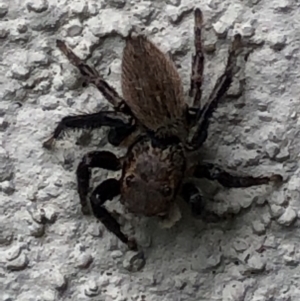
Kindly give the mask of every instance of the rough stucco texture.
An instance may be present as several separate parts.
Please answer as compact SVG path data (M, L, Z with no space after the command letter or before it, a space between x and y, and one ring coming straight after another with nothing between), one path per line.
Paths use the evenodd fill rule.
M26 1L0 0L0 131L1 138L0 161L0 299L4 301L105 300L175 301L184 300L287 301L300 299L299 241L300 185L298 158L300 142L298 116L300 109L299 55L300 7L296 0L261 1L257 0L202 0L133 1L117 0L32 0ZM219 75L224 70L228 45L234 31L238 31L256 47L236 78L226 98L215 113L209 131L209 137L200 155L237 174L252 175L268 175L275 172L283 174L286 180L280 188L268 186L244 189L225 189L215 183L199 182L213 211L219 214L235 213L235 217L218 223L206 223L192 217L188 208L182 203L183 217L172 229L162 229L155 220L133 218L127 213L120 220L125 232L134 234L145 253L145 262L131 252L91 216L82 216L76 189L75 169L80 159L86 152L100 148L113 150L118 155L125 150L110 147L107 142L107 129L71 132L50 152L42 148L42 142L49 137L56 124L63 116L85 112L95 112L109 105L93 85L82 89L78 72L55 47L55 39L63 39L81 57L96 67L110 83L120 91L120 66L124 37L133 28L142 29L166 52L173 56L187 91L189 86L190 61L193 48L193 7L202 7L205 20L203 39L206 52L204 89L204 100ZM114 173L98 170L93 176L96 184ZM123 210L116 199L107 205L110 209Z

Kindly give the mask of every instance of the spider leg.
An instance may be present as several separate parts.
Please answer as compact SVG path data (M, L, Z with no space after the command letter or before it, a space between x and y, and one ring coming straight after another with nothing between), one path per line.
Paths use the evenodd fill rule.
M128 137L135 131L136 127L135 125L130 125L128 126L111 128L108 134L108 141L111 145L116 146L118 146Z
M210 163L207 163L196 166L192 175L196 178L205 178L211 180L215 180L225 187L230 188L238 188L256 186L265 184L269 184L271 182L280 183L283 179L281 175L275 174L269 177L260 177L244 176L242 177L233 175Z
M137 246L135 240L128 238L121 230L120 224L117 221L110 213L107 209L103 207L104 203L108 200L112 200L116 196L120 194L120 182L117 180L112 178L104 181L96 187L91 196L90 201L92 210L95 217L101 221L106 228L108 230L112 233L116 235L123 243L127 244L130 249L137 250Z
M201 107L202 88L202 84L204 64L204 56L202 46L201 33L203 21L202 11L198 8L194 11L194 41L195 53L192 57L192 62L191 75L189 95L191 97L193 97L193 107L197 108Z
M73 116L67 116L61 120L54 131L53 136L43 143L44 148L51 148L52 144L59 136L62 133L68 128L75 128L79 129L86 128L98 128L104 126L112 127L116 130L110 132L109 140L114 146L118 145L129 135L135 130L135 124L132 124L132 120L136 120L123 98L121 98L114 88L101 78L96 69L91 67L85 63L78 57L67 46L63 41L57 39L57 46L66 56L71 63L79 69L81 73L85 78L87 82L95 85L109 102L114 105L114 109L118 112L100 112L92 114Z
M231 85L234 73L234 70L236 66L238 53L242 45L241 41L241 37L238 33L234 38L234 40L229 49L228 57L226 67L224 72L218 79L209 98L207 103L203 107L200 112L196 131L191 140L191 146L195 149L199 149L205 141L207 137L207 131L210 123L210 119L214 111L217 107L220 101L224 96Z
M127 107L125 103L124 99L118 94L116 90L105 81L98 73L96 69L91 67L84 62L77 56L74 53L63 41L57 39L56 43L57 47L61 50L71 63L78 68L80 72L84 77L87 83L94 84L103 95L115 108L122 107L126 106L125 108L130 111L128 105Z
M113 153L106 151L93 151L86 154L78 165L76 172L77 178L77 189L80 199L83 214L88 214L89 210L86 198L88 194L89 188L89 183L91 175L91 168L100 168L108 170L116 171L121 170L122 166L120 161Z
M204 205L203 201L202 196L197 188L193 183L189 182L186 183L182 185L181 194L182 197L191 207L192 212L196 215L201 215L204 209Z
M194 183L188 182L184 183L181 189L181 196L185 202L187 202L190 206L192 214L196 217L200 217L203 221L210 222L215 222L220 220L220 219L217 215L212 212L208 211L205 205L205 203L201 194L199 190L195 185Z
M117 137L119 140L126 135L125 134L133 131L135 127L132 123L129 116L124 114L120 112L110 111L105 111L101 112L89 114L71 116L67 116L61 119L61 120L56 127L51 137L43 143L43 146L48 149L51 148L53 142L57 139L68 129L74 129L95 128L99 128L103 126L106 126L114 128L121 128L122 137L118 133Z

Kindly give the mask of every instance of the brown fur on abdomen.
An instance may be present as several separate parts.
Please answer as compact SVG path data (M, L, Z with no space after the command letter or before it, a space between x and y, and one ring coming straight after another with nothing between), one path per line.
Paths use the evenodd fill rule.
M168 136L168 130L171 135L174 133L184 132L186 128L185 120L186 104L184 98L183 86L179 75L173 62L160 50L144 36L128 37L123 53L122 66L122 90L124 98L134 114L147 128L156 132L160 129Z

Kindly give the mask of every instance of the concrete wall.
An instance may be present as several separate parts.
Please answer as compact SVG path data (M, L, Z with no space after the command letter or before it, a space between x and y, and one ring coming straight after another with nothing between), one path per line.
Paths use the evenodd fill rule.
M0 133L1 137L0 164L0 301L106 300L188 301L213 300L277 301L300 300L299 277L299 190L300 185L298 159L300 140L298 118L300 107L299 51L300 9L297 1L289 0L260 1L256 0L201 0L132 1L118 0L32 0L26 1L0 0ZM142 28L166 52L172 55L188 92L193 40L193 7L200 7L204 13L205 27L203 41L206 51L204 90L205 100L225 66L227 50L234 29L256 47L242 67L229 92L229 97L220 104L209 129L209 137L200 155L237 174L258 176L281 172L287 180L281 187L264 186L244 189L225 189L215 183L199 182L213 211L220 215L235 213L235 217L218 223L207 223L192 217L187 207L181 204L183 218L171 229L162 229L155 219L137 219L126 213L121 220L125 232L134 234L144 251L145 263L141 261L91 216L83 216L80 210L75 173L78 162L85 153L98 148L112 150L117 154L124 153L125 149L112 148L107 142L107 129L71 132L51 151L42 148L42 142L49 137L56 124L63 116L94 111L108 107L107 102L95 87L80 88L80 75L55 46L56 38L65 40L76 54L94 64L105 79L120 91L120 67L124 36L134 28ZM118 174L98 170L93 177L95 185L107 177ZM116 199L106 207L123 212Z

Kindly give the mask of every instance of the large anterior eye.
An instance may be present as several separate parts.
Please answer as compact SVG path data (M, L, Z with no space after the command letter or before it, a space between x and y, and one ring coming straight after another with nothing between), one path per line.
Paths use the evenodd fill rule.
M170 187L167 185L163 185L162 190L162 194L166 197L170 196L172 194L172 190L171 187Z
M131 186L132 183L134 178L134 175L130 174L132 175L127 176L125 179L126 184L128 187Z

